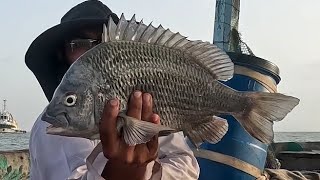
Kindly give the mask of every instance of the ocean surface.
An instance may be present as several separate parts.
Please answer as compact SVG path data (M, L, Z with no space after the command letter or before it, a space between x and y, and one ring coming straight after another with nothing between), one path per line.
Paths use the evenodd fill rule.
M27 133L23 134L1 134L0 132L0 151L16 150L23 149L28 149L28 145L30 134L28 131ZM275 135L275 142L286 142L290 141L303 142L313 142L317 141L320 142L320 132L276 132Z

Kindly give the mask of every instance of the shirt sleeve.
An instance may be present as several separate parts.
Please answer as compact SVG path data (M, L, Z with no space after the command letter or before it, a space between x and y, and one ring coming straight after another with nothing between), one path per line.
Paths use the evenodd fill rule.
M80 180L101 180L105 179L100 176L108 160L103 156L101 144L97 141L93 141L83 138L65 137L46 134L45 129L49 124L38 118L35 123L31 131L29 147L31 165L30 172L30 180L55 180L59 179ZM198 178L200 170L196 159L194 156L192 151L186 143L185 139L182 132L163 137L159 137L159 156L157 160L150 163L147 165L146 179L157 180L184 179L192 180Z
M182 132L177 132L179 133L172 134L168 136L162 137L159 138L159 161L161 166L162 172L161 180L181 179L188 180L197 180L199 177L200 169L196 159L192 151L186 142L186 140Z

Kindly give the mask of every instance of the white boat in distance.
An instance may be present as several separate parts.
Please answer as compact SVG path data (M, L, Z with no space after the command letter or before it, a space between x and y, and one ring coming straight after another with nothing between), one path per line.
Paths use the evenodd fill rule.
M18 123L17 122L13 117L11 113L6 110L6 100L3 100L3 109L0 113L0 133L26 133L26 131L22 130L18 127Z

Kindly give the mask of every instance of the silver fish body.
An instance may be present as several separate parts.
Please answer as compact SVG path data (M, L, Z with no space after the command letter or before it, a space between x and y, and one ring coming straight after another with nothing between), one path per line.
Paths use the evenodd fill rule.
M121 112L125 112L127 108L128 97L135 89L150 93L154 100L154 109L161 117L161 126L133 119L124 115L118 117L123 117L118 123L118 127L124 129L124 138L128 144L133 145L148 141L151 137L160 132L172 131L183 131L191 140L196 145L206 140L212 143L217 143L224 136L228 129L227 121L217 116L226 114L233 115L245 128L249 133L263 142L268 143L272 140L273 136L272 126L274 121L282 120L300 101L296 98L277 93L247 92L238 92L222 84L219 80L227 80L233 77L233 63L225 53L212 44L200 41L190 41L178 34L174 34L168 30L164 30L160 25L157 29L150 25L146 26L141 22L136 24L134 18L128 23L122 16L117 27L110 19L108 27L104 27L103 42L83 55L70 67L56 91L42 118L54 126L48 129L48 133L69 136L78 136L92 139L98 137L98 126L105 102L116 97L121 101Z

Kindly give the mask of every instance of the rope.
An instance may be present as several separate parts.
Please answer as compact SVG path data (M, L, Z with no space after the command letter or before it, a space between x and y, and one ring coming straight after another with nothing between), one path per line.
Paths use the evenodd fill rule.
M257 180L265 180L267 179L267 175L259 169L256 167L246 162L231 156L227 155L212 151L201 149L193 149L193 152L196 157L207 159L213 161L227 165L239 170L240 170L252 176L257 178Z

